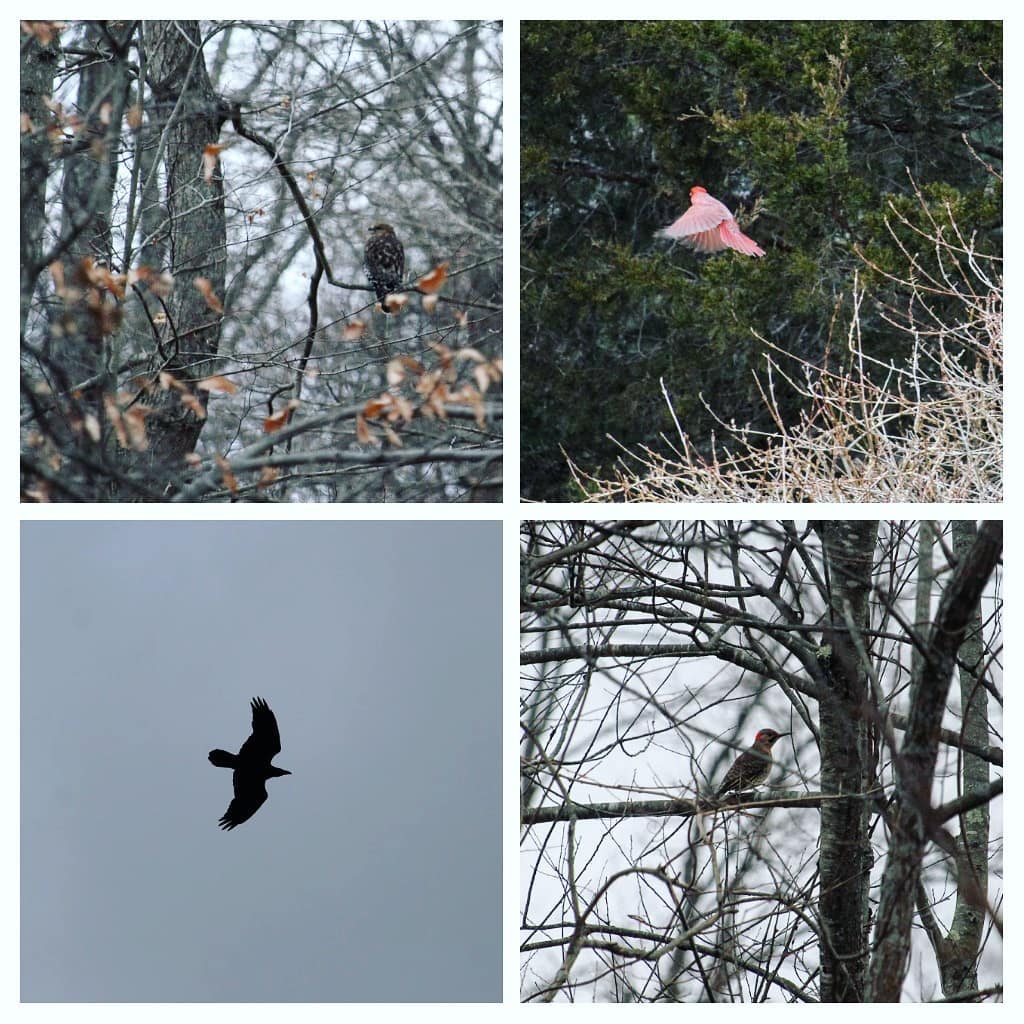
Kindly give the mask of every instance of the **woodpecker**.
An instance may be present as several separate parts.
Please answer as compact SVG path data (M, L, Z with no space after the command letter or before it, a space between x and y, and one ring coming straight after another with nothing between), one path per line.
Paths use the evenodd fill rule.
M717 792L717 796L721 796L731 791L741 792L751 790L768 778L772 765L772 746L778 739L790 733L779 733L771 729L762 729L756 735L753 745L737 757L725 776Z

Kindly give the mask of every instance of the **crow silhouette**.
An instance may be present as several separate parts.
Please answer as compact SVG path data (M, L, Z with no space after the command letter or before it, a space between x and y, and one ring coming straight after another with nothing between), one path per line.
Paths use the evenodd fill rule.
M221 829L229 830L248 820L267 799L266 779L292 774L291 772L272 766L270 761L280 752L281 744L276 718L264 699L255 697L251 702L252 714L252 733L241 747L237 755L217 748L209 752L209 760L214 766L233 768L234 798L219 822Z

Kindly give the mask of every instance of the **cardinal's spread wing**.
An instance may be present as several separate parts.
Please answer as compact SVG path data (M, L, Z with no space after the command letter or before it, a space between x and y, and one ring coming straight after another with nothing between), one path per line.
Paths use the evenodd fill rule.
M756 242L741 231L732 218L727 222L722 224L718 230L724 244L739 252L752 256L759 257L766 255L764 251Z
M682 239L691 239L695 236L712 232L725 220L731 220L731 216L722 203L707 196L698 195L693 204L676 222L656 233L664 237ZM706 249L701 247L701 251L714 251Z
M723 240L720 227L710 230L687 236L681 239L683 243L692 247L698 252L707 253L718 252L728 247Z
M724 221L732 220L732 216L727 207L718 200L704 192L699 192L692 195L690 207L680 220L686 223L688 234L695 234L714 229Z
M256 698L251 701L252 711L252 733L242 746L238 755L240 760L250 762L264 762L268 764L281 750L281 743L276 718L263 698Z

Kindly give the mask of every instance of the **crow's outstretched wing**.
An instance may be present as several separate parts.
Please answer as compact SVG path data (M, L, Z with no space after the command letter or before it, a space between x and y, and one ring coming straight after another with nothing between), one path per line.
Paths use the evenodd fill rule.
M233 775L234 798L218 823L222 829L229 830L248 820L268 798L264 781L244 772L236 770Z
M244 761L257 761L269 763L281 750L281 743L276 718L263 698L255 698L251 701L252 713L252 733L239 750L239 758ZM264 792L263 799L267 798Z

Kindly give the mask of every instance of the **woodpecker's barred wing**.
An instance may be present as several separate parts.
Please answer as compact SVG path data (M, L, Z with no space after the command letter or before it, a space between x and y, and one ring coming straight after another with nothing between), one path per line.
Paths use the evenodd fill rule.
M218 823L223 830L230 830L251 818L267 799L267 793L264 781L248 772L236 770L233 775L234 798Z
M252 713L252 733L239 750L238 759L243 762L269 762L281 751L281 742L276 718L263 698L255 698L251 701ZM237 794L237 775L236 777L236 796Z

